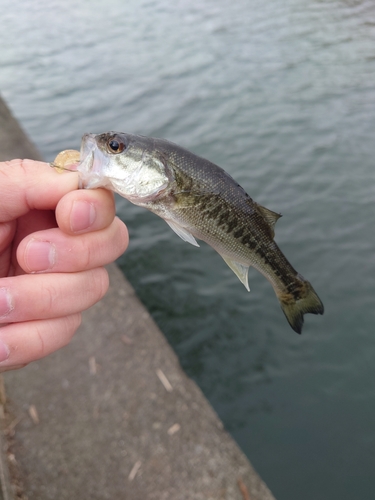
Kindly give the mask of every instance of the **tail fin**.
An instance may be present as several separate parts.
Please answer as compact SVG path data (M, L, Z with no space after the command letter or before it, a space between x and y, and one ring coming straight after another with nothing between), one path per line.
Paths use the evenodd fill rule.
M324 308L323 304L314 290L311 284L299 274L296 276L296 282L287 288L281 290L275 289L276 294L280 302L281 307L292 329L298 333L301 334L304 321L304 314L308 313L319 314L324 314Z

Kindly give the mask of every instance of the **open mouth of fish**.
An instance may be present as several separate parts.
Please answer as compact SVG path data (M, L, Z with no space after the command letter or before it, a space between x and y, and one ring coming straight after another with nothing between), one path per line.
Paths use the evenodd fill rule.
M108 165L111 159L98 148L95 134L85 134L82 139L80 154L81 161L80 162L77 169L80 175L79 186L81 188L90 188L105 187L107 178L106 174Z

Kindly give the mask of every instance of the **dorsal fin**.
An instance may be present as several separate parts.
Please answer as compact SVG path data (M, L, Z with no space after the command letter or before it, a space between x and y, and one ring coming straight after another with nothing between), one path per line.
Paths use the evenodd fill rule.
M274 227L277 221L282 215L278 213L272 211L267 208L257 204L257 208L258 210L261 214L270 227L272 231L272 236L274 236Z

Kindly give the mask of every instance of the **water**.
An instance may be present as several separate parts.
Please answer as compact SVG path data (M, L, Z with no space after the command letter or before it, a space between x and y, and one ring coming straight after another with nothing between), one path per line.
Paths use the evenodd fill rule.
M142 1L80 2L1 0L2 26L0 33L0 85L4 97L46 158L51 160L60 149L78 147L82 133L116 130L166 137L225 167L258 202L285 215L276 226L276 240L295 267L312 282L327 308L324 317L307 316L303 336L296 335L286 323L270 285L253 270L249 277L250 295L220 258L205 244L199 250L181 241L160 219L119 199L117 209L130 228L131 246L119 263L177 352L186 371L197 381L229 430L279 500L372 499L375 493L375 338L374 175L375 85L375 6L370 0L300 2L287 0L225 2L221 0Z

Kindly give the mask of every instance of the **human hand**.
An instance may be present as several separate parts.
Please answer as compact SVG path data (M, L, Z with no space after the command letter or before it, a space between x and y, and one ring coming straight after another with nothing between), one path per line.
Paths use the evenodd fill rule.
M13 160L0 163L0 371L18 368L47 355L67 344L80 324L81 312L100 300L108 289L108 274L102 266L113 261L124 252L128 244L128 235L126 227L115 215L113 194L105 189L89 190L78 190L78 174L58 174L45 163L28 160Z

